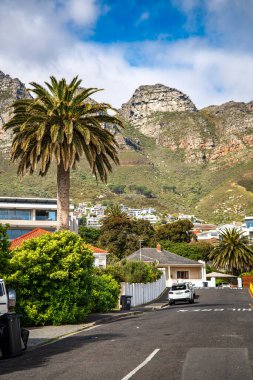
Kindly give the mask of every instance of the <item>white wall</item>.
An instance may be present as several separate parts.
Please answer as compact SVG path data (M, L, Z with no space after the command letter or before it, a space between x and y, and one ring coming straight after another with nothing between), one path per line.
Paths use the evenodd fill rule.
M122 283L121 286L122 290L121 294L124 295L128 295L132 296L131 301L131 306L136 306L140 305L145 304L154 300L159 297L161 293L165 290L166 286L166 279L164 273L161 278L155 282L151 283L144 284L142 283L133 283L135 284L127 283Z

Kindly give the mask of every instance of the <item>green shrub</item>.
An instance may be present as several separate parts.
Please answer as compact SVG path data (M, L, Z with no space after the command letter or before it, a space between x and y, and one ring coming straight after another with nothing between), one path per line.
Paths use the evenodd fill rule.
M75 234L68 231L63 231L52 234L46 234L38 238L29 240L24 242L21 247L13 251L13 255L10 261L10 273L7 278L7 282L8 286L14 288L17 294L17 301L16 312L23 314L23 320L26 325L37 325L52 324L57 325L63 323L76 323L81 322L90 310L91 304L93 262L94 258L87 246L83 244L82 239Z
M108 274L103 274L100 276L94 276L93 279L92 302L92 312L107 312L115 308L117 304L120 292L120 286L116 280L112 276Z
M0 278L5 277L3 276L7 274L8 267L8 263L10 258L10 253L9 248L10 244L7 231L8 231L9 226L8 224L4 225L3 226L0 222Z
M160 278L163 273L157 268L156 264L152 263L150 264L139 261L131 261L123 260L122 262L114 265L111 265L106 268L106 272L112 275L118 282L139 283L144 283L153 282Z

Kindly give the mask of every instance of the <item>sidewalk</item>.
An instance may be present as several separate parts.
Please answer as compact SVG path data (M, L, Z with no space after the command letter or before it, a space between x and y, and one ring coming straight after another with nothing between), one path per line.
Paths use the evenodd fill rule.
M51 343L52 342L78 332L100 324L109 322L129 317L129 316L138 315L150 311L160 310L168 305L168 292L166 291L156 300L151 303L131 308L131 310L123 310L115 311L108 313L97 313L88 315L84 323L76 325L47 326L39 327L29 328L30 333L28 343L28 351L42 345Z

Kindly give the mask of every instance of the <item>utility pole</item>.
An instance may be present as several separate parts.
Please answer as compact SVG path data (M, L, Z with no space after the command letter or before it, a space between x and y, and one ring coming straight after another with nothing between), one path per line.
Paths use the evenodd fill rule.
M140 239L139 241L140 245L140 250L139 248L140 254L140 258L139 256L140 262L142 257L141 247L142 249L141 243L144 241Z

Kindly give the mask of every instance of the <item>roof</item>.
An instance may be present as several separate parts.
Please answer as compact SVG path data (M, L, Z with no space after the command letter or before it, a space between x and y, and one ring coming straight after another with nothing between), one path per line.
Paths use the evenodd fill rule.
M40 228L37 228L17 238L12 240L10 245L10 249L12 250L21 246L24 241L39 237L45 234L51 234L51 232ZM93 253L104 254L109 254L109 252L100 248L90 245L89 245Z
M227 274L215 272L212 272L206 275L206 277L207 277L210 278L208 277L223 278L229 278L238 277L236 276Z
M35 229L11 241L10 248L11 250L17 248L21 246L24 241L31 239L36 238L45 234L49 234L52 232L39 228L35 228Z
M158 265L200 265L198 266L204 265L198 262L170 252L165 250L157 250L157 248L141 248L141 252L140 253L140 249L125 258L128 260L137 261L139 261L141 257L141 261L148 262L153 262L158 261Z
M105 254L109 254L109 252L100 248L90 245L92 252L95 253Z

